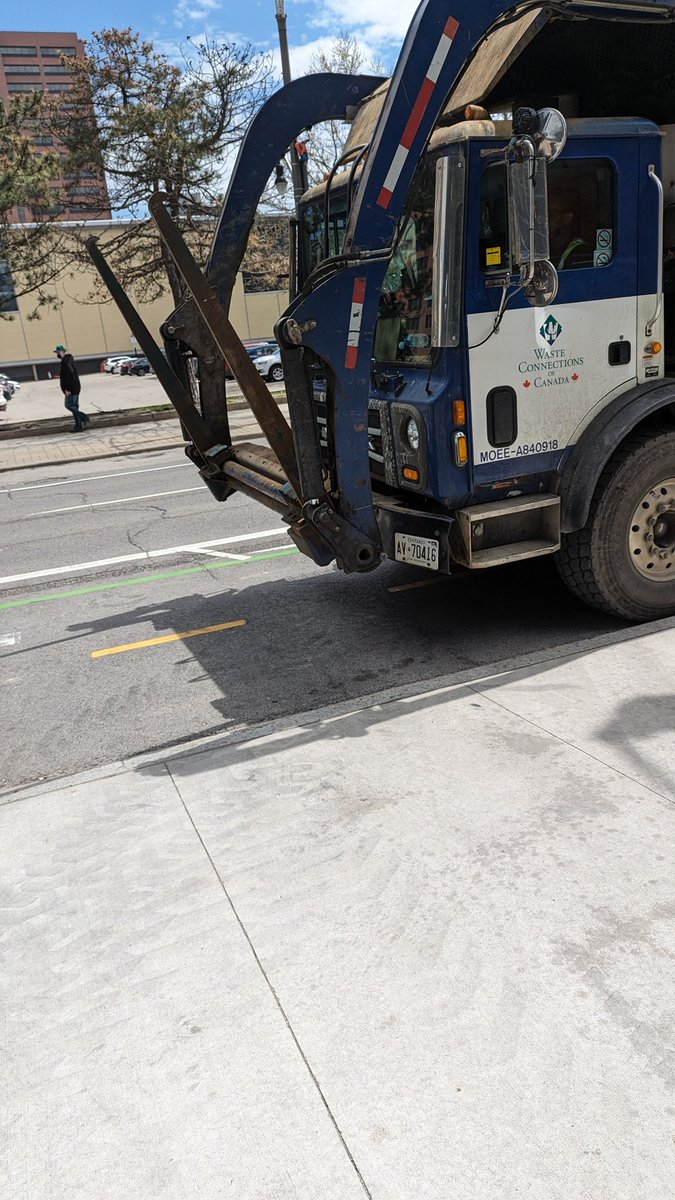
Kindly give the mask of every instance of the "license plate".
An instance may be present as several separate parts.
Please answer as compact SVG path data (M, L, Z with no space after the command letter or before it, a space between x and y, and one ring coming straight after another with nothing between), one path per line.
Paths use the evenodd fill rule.
M401 562L421 566L433 570L438 570L439 564L438 558L439 544L437 540L396 532L395 537L395 559Z

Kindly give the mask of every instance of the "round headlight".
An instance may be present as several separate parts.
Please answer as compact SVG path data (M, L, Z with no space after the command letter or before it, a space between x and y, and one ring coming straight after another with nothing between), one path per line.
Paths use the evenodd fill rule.
M415 418L410 418L405 428L405 436L409 446L413 452L418 452L420 444L420 433L418 423Z

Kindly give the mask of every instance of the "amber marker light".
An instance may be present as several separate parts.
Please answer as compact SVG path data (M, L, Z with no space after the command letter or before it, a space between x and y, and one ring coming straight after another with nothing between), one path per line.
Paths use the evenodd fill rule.
M462 426L466 424L466 405L464 400L460 399L453 400L453 422L455 425Z
M660 353L663 348L660 342L657 341L652 343L651 349L652 353L656 354Z
M466 435L460 432L455 432L452 439L453 445L453 456L456 467L464 466L468 461L468 444Z
M403 475L405 479L414 482L419 482L420 474L418 470L407 466L403 468Z

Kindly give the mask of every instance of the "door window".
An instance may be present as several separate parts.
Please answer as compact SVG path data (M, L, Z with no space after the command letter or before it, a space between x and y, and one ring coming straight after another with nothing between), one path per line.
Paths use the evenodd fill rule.
M489 273L493 271L504 272L510 270L510 255L507 192L507 172L504 164L495 164L484 170L481 181L480 225L479 241L480 265L482 273Z
M616 252L614 187L614 173L612 165L604 159L558 160L550 165L547 170L550 260L558 271L606 266L611 262ZM486 168L482 173L479 243L480 267L483 274L511 270L508 224L507 171L504 165L496 164Z
M550 259L558 271L605 266L611 262L615 253L614 174L610 163L603 159L558 160L548 168L548 200Z

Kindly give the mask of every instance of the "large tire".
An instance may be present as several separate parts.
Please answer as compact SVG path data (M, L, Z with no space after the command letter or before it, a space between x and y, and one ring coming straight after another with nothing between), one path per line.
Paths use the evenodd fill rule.
M556 557L558 570L566 586L581 599L590 605L619 617L641 622L675 614L675 430L664 427L633 435L625 441L603 471L594 494L587 523L582 530L564 536L561 549Z

